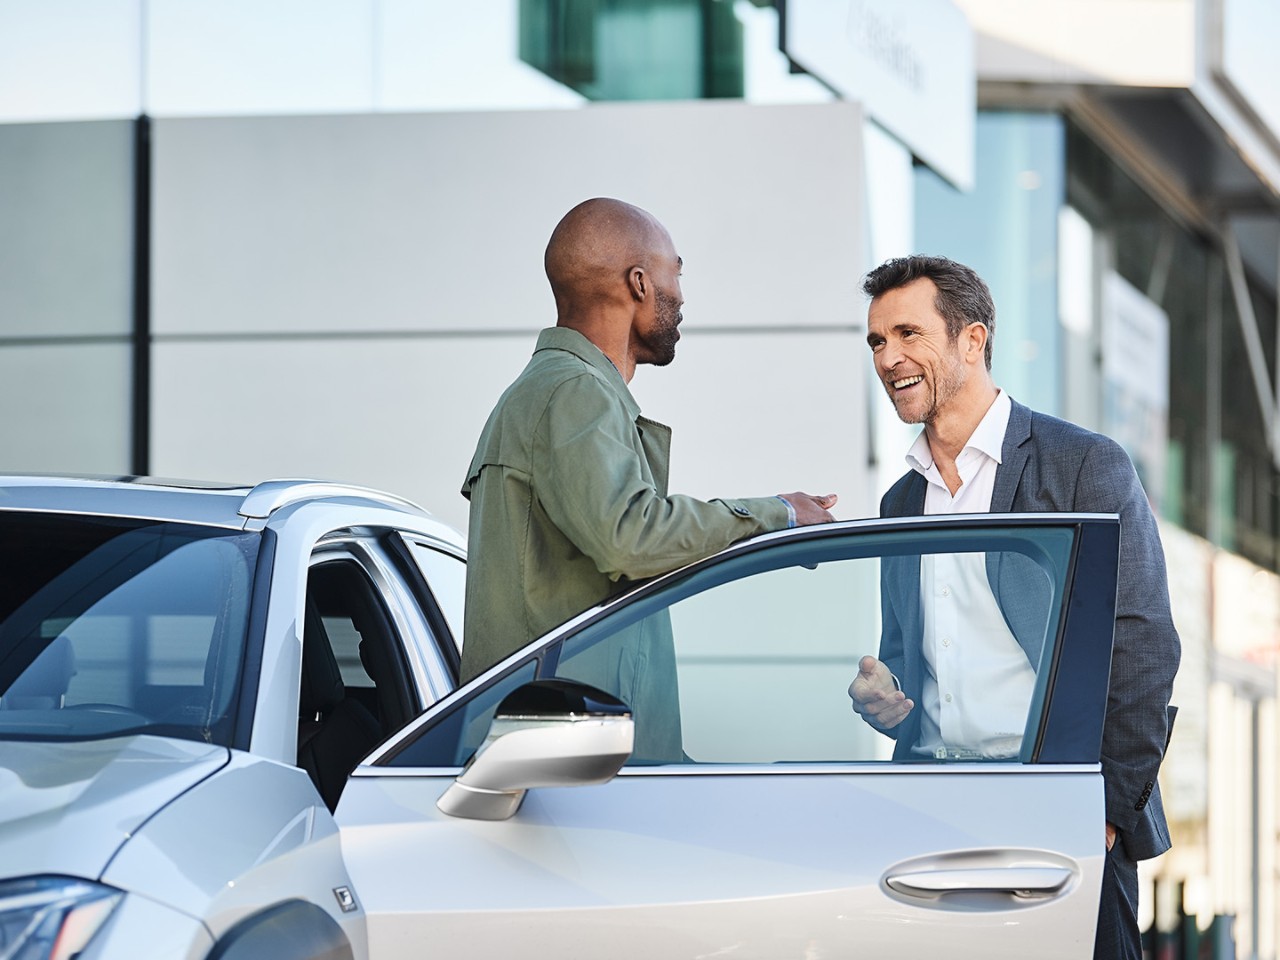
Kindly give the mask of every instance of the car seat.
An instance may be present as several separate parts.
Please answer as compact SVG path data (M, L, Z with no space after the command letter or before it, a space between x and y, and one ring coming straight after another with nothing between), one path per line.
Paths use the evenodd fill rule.
M308 773L328 808L334 810L349 773L381 738L379 724L370 711L356 700L348 696L321 617L310 598L306 605L300 690L297 764Z

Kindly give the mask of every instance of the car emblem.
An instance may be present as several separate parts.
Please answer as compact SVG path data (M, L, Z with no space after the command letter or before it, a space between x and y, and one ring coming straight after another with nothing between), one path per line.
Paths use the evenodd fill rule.
M333 892L341 909L344 913L348 913L356 911L358 907L353 893L349 887L343 886L334 888Z

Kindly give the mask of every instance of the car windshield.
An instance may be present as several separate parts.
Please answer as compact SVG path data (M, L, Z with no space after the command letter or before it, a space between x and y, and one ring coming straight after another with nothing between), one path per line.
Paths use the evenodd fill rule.
M31 513L0 513L0 684L0 739L85 740L131 733L147 733L228 745L231 741L259 536L223 529L148 520Z

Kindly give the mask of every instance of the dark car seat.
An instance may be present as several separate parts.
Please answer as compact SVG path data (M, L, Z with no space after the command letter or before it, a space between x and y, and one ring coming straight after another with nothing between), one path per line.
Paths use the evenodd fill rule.
M304 629L300 695L297 764L308 773L328 808L334 810L349 773L381 738L379 723L365 706L348 696L321 617L313 602L308 599Z

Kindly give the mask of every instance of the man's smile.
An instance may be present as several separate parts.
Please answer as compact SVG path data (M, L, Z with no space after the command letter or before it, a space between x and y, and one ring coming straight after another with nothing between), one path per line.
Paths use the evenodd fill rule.
M892 387L896 390L901 390L914 385L923 381L923 375L916 375L891 381Z

